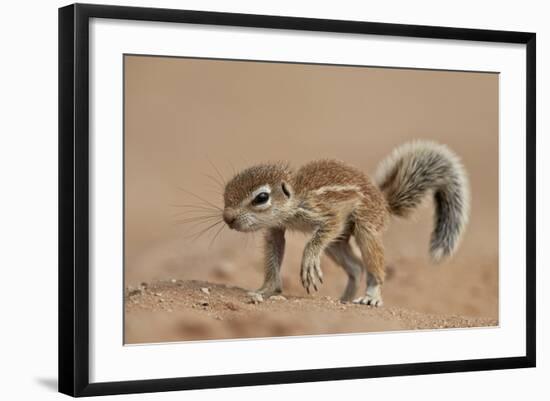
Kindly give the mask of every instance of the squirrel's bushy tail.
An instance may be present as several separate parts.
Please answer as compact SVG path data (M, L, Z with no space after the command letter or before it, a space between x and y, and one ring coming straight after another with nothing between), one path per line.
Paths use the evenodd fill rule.
M376 182L386 197L391 213L398 216L406 216L419 205L426 193L433 192L435 207L435 226L431 236L430 253L434 261L439 261L445 257L451 255L457 247L468 220L469 214L469 186L467 176L460 160L450 149L443 145L427 141L415 141L399 146L380 164L376 176Z

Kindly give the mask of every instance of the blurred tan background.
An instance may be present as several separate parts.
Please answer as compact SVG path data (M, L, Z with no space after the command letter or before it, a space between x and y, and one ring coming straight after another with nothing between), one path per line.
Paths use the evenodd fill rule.
M393 220L385 236L386 257L390 275L384 289L384 304L422 312L498 318L498 74L229 61L137 56L125 56L125 282L131 286L156 280L202 280L254 289L262 284L261 236L231 232L226 227L212 243L213 231L195 240L188 238L200 228L176 222L195 215L176 205L201 203L180 187L222 207L222 189L205 175L217 176L216 168L227 180L237 170L258 162L270 160L286 160L296 167L309 160L326 157L341 159L373 174L377 165L395 146L412 139L430 139L446 144L461 156L470 177L472 197L471 219L461 246L453 259L435 267L429 262L428 247L433 211L430 198L410 221ZM305 238L302 234L289 234L283 269L284 290L286 294L305 295L299 280L300 257ZM347 277L326 258L321 262L327 278L319 296L339 297Z

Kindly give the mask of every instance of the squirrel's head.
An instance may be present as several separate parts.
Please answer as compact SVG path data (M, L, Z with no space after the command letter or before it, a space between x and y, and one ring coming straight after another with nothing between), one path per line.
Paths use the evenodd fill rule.
M285 219L292 213L293 193L290 183L291 171L286 164L278 163L258 165L248 168L235 175L225 186L223 219L230 228L243 232L254 231L265 228L281 226Z

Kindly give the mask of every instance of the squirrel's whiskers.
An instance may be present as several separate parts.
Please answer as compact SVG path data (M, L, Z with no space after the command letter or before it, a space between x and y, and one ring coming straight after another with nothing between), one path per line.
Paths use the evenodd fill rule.
M183 216L188 216L188 217L176 219L175 224L193 225L188 226L189 229L199 229L199 232L193 232L183 238L194 240L195 241L212 230L218 229L211 241L209 247L222 231L223 227L223 220L222 216L223 210L218 206L198 195L188 190L179 187L178 189L193 197L199 203L191 204L185 204L171 205L184 210L174 214L174 217ZM221 228L217 229L220 224Z

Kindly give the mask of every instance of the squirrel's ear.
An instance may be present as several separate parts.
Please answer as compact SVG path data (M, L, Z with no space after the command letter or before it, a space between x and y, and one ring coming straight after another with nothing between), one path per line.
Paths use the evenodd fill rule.
M285 194L287 198L290 198L291 195L288 184L283 181L281 185L282 190L284 194Z

